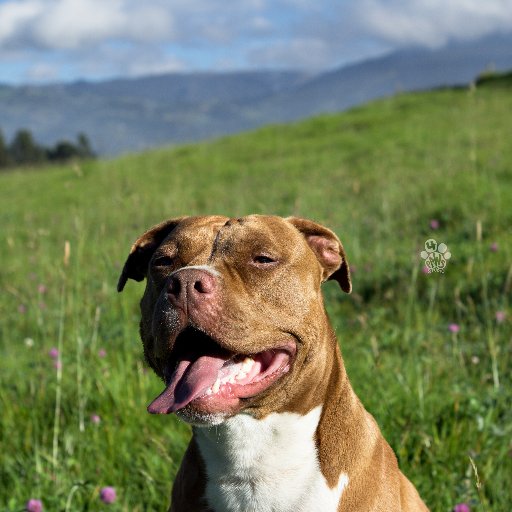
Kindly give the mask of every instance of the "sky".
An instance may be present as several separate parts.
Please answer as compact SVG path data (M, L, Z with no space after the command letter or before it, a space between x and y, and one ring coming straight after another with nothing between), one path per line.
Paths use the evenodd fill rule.
M101 79L173 72L246 70L251 69L304 69L315 71L330 69L406 47L414 46L437 48L449 42L466 41L497 33L512 33L512 0L193 0L0 0L0 83L19 84Z

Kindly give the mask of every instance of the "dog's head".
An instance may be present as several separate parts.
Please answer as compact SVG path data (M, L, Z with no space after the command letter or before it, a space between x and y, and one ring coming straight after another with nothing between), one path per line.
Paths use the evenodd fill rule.
M141 334L146 360L164 381L167 389L147 407L151 413L177 413L184 419L196 424L213 424L241 411L260 416L286 406L290 401L299 400L294 390L301 378L324 360L319 342L326 334L327 324L320 289L321 282L334 278L347 293L351 290L349 270L342 244L333 232L318 224L304 219L253 215L237 219L217 216L175 218L155 226L138 238L131 250L120 277L117 290L122 291L128 279L148 280L141 304Z

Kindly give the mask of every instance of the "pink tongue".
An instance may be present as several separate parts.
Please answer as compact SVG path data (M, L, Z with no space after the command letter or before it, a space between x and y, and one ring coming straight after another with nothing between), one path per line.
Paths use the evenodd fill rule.
M155 414L166 414L174 412L184 407L190 402L199 396L211 386L215 383L220 369L226 361L226 358L212 355L204 355L193 361L191 361L186 358L180 361L166 388L148 407L148 412Z

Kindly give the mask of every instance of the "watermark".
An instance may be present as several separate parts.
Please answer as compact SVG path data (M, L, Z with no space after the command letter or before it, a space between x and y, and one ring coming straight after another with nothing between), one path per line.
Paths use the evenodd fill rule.
M426 267L429 273L435 272L444 273L446 267L449 259L451 258L451 252L448 251L448 246L444 243L439 243L439 245L435 239L429 239L424 243L425 250L420 253L421 258L425 260Z

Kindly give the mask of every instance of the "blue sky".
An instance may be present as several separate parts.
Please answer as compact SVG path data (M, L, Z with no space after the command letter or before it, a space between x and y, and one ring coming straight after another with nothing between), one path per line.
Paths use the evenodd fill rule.
M95 80L119 76L133 76L177 71L299 68L317 70L332 68L408 46L438 47L450 41L472 40L495 32L512 33L512 0L236 0L0 0L0 83L37 83L84 79Z

